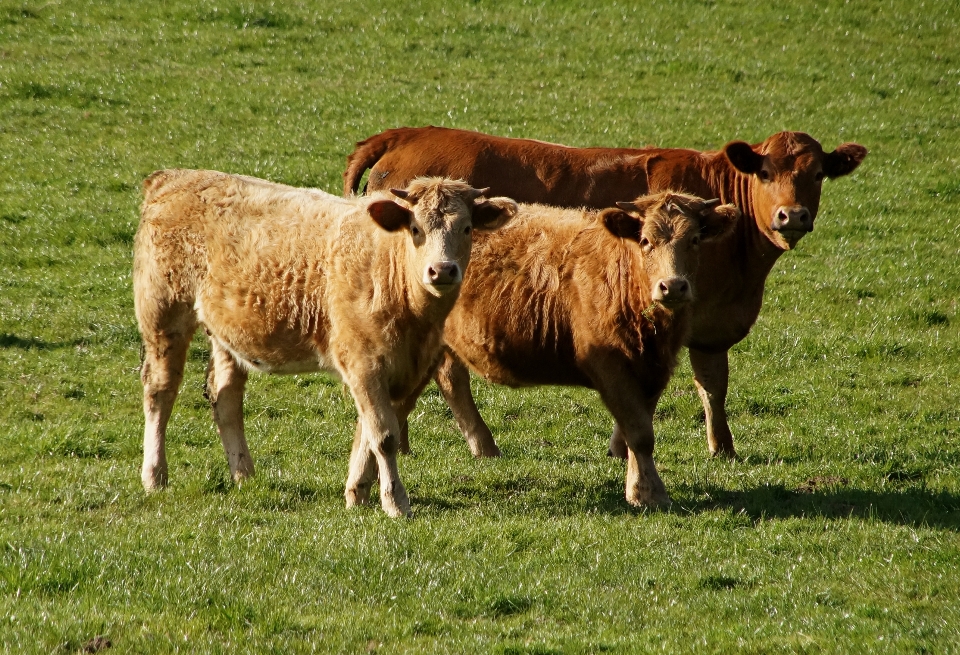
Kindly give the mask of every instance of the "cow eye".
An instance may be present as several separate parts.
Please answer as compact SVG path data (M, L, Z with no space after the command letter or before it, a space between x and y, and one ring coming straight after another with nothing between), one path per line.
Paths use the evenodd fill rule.
M464 234L470 234L472 230L472 227L470 226L466 226L464 230Z
M700 237L698 236L694 236L691 242L693 246L698 246L700 242Z
M824 173L821 171L815 174L815 181L817 182L821 182L824 178Z
M411 229L411 233L413 237L418 237L421 235L421 231L416 225L412 225L410 229Z
M771 177L770 173L766 170L765 169L761 169L758 173L758 175L762 181L766 182L770 181Z
M650 248L651 247L651 243L650 242L646 237L642 237L639 242L641 246L642 247L646 249Z

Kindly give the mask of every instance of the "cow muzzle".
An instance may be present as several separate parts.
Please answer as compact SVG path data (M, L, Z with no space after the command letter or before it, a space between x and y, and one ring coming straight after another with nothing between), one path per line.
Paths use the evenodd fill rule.
M664 278L660 280L655 284L653 292L653 300L658 302L668 308L675 308L690 302L693 298L692 288L688 280L683 277L674 277L670 278Z
M461 266L455 262L450 261L434 262L425 268L423 281L424 285L436 295L442 295L456 288L462 282L463 270Z
M810 212L806 207L799 205L781 206L775 212L771 224L771 229L779 233L792 245L809 232L813 231L813 220Z

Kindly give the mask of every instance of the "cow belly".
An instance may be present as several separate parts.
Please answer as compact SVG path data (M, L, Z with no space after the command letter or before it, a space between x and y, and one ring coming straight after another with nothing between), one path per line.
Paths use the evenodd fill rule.
M514 387L549 385L592 387L592 384L575 363L564 361L548 352L532 350L502 350L494 353L471 348L465 343L463 348L458 348L456 344L451 344L452 350L475 372L486 380L498 384Z

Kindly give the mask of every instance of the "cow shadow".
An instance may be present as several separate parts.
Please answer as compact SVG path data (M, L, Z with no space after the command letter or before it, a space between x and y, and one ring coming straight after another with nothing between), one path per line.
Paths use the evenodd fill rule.
M34 337L30 338L26 338L10 333L2 333L0 336L0 348L14 348L22 350L30 350L47 351L84 345L86 341L82 339L75 339L71 341L63 341L51 342Z
M694 484L685 489L683 495L694 500L675 504L674 511L691 515L722 509L745 514L755 521L788 518L864 519L914 527L932 527L960 532L960 495L945 491L932 491L919 486L878 491L840 485L827 488L812 488L802 485L795 489L781 484L757 486L749 489L731 490L709 484Z
M917 485L886 490L870 490L850 486L844 481L824 488L803 485L794 489L781 484L762 484L751 488L730 490L710 483L697 483L670 487L674 502L668 512L682 516L694 516L720 510L744 515L755 523L786 518L816 518L832 520L867 520L912 527L929 527L960 532L960 495L946 491L930 490ZM622 477L583 487L573 492L569 489L555 489L553 494L536 488L537 481L531 481L533 486L519 492L512 502L504 503L495 490L491 490L489 501L498 503L506 513L521 515L532 512L560 517L582 514L598 514L612 516L641 515L649 511L633 507L625 501ZM415 501L441 513L459 511L474 505L477 500L476 490L455 489L450 497L417 494Z

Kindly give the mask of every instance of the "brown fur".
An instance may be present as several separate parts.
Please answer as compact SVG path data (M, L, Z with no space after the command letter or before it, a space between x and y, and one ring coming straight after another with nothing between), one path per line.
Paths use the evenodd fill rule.
M688 282L696 273L699 243L728 234L740 212L730 205L708 208L702 199L672 193L641 199L625 210L571 210L524 204L511 227L478 239L460 298L447 322L444 334L450 353L436 380L468 437L478 419L465 376L457 372L460 360L489 381L515 386L550 384L585 386L597 390L615 418L624 426L631 454L626 496L635 505L656 506L670 501L653 464L652 410L670 378L689 327L692 291Z
M780 132L753 146L733 140L718 151L653 148L574 148L532 140L503 138L469 131L432 127L391 129L358 143L355 151L348 157L344 178L344 192L356 192L365 169L370 169L367 190L398 184L419 174L445 175L460 178L523 202L543 203L557 206L602 208L639 195L672 189L736 205L743 212L733 237L704 247L697 282L698 295L689 342L691 363L707 419L707 440L711 453L736 456L725 412L728 375L727 350L747 336L760 311L766 277L781 254L794 247L802 235L812 230L819 206L822 179L840 177L854 170L868 153L863 146L847 142L828 154L812 136L798 132ZM611 442L612 451L622 454L622 444Z
M467 268L471 246L470 228L493 229L510 218L517 206L507 199L478 200L479 192L461 182L421 178L409 184L405 201L383 193L370 198L345 200L316 190L294 188L251 178L209 171L170 170L154 173L144 183L144 203L134 248L134 303L145 349L143 369L145 423L143 481L148 490L167 483L164 432L180 384L189 342L200 323L210 337L212 352L207 389L234 480L241 480L254 472L242 425L242 400L248 369L285 373L327 370L339 375L352 391L359 416L346 492L348 504L366 502L372 481L379 475L383 508L392 515L409 514L409 502L395 466L400 427L439 356L443 323L458 294L460 270Z

